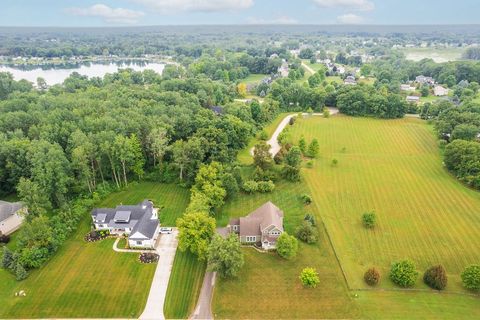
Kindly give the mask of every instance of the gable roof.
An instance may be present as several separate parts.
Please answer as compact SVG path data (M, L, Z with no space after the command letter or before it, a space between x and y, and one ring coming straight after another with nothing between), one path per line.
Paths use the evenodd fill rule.
M276 205L269 201L258 208L245 217L240 217L240 236L255 235L261 235L261 231L273 225L275 227L283 232L283 211L279 209Z
M21 202L17 202L13 203L0 200L0 221L2 221L8 218L13 215L24 206Z

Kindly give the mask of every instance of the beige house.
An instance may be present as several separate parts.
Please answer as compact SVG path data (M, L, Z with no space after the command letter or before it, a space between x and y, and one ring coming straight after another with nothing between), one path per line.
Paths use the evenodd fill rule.
M449 89L443 87L438 85L434 87L434 95L437 96L447 96L449 93Z
M283 211L269 201L245 217L235 218L231 219L227 228L230 232L234 232L239 235L241 243L248 244L260 244L264 250L275 249L277 238L284 232L283 225Z

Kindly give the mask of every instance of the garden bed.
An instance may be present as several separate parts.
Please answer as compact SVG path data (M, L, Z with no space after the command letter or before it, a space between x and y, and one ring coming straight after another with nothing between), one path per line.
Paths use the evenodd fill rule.
M145 264L154 263L158 262L159 258L159 255L155 253L145 252L147 253L141 253L139 256L139 260L140 262Z
M93 230L91 231L85 235L84 240L87 242L94 242L105 239L106 238L110 236L110 232L107 230Z

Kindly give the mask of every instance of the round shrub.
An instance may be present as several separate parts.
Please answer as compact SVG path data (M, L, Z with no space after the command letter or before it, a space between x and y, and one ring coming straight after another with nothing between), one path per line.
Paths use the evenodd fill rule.
M257 183L257 189L259 192L266 193L271 192L273 191L275 187L274 183L270 180L268 181L261 181Z
M298 243L297 239L293 236L289 236L287 232L284 232L278 237L276 245L277 253L282 257L288 260L295 258L297 253L298 247Z
M466 269L462 272L461 276L463 284L467 289L475 291L479 291L480 289L480 265L472 265L465 268Z
M306 287L315 288L318 284L320 281L318 274L315 268L312 268L308 267L303 269L299 277L301 281L303 286Z
M362 215L362 220L364 227L369 228L369 229L374 228L374 227L376 223L376 214L373 212L367 212Z
M437 290L441 290L445 289L448 280L445 268L441 265L431 266L424 274L424 278L423 276L424 283L428 285L430 287Z
M246 181L243 185L243 190L248 193L253 193L257 191L258 189L258 183L256 181L250 180L248 181Z
M396 284L402 287L410 287L414 285L418 277L418 273L415 268L415 264L409 260L405 260L393 263L391 268L390 275L390 279Z
M378 284L380 279L380 274L376 268L370 268L365 272L364 277L365 282L370 286L374 286Z
M311 244L317 242L318 234L317 229L314 227L312 225L309 221L304 220L301 226L299 226L296 230L296 237L301 240L309 244Z
M311 204L312 202L312 197L308 194L304 194L300 196L302 197L301 198L304 204L307 205Z

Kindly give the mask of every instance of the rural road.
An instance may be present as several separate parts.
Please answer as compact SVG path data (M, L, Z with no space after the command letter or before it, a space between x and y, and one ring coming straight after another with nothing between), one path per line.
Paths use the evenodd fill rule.
M213 316L211 308L211 302L212 300L216 277L216 272L206 272L203 282L199 298L195 309L191 319L213 319Z
M289 123L290 119L297 116L297 114L290 114L285 117L280 123L276 129L272 136L267 142L271 147L270 152L273 158L279 151L280 151L281 147L277 140L279 135L283 130ZM330 115L334 115L338 113L338 109L336 108L328 108L330 112ZM314 113L311 115L316 116L323 116L323 113ZM250 149L250 153L253 157L254 148ZM303 113L304 117L308 115L308 113Z
M314 73L315 75L315 72L311 67L307 65L306 65L303 61L301 65L307 70L307 71L313 75Z
M144 320L161 320L165 319L163 311L167 288L178 243L177 234L178 236L178 230L174 229L172 234L161 234L155 251L159 254L159 259L153 280L151 286L146 306L139 319Z

